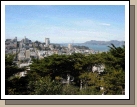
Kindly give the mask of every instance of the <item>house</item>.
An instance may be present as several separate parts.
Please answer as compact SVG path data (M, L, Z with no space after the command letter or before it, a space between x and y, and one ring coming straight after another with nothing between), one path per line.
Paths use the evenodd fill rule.
M101 65L94 65L92 68L92 72L93 72L97 71L99 74L104 71L105 67L103 64Z

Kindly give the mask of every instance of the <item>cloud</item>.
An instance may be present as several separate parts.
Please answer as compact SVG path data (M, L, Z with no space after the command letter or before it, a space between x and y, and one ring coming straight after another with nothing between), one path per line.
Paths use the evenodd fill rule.
M85 19L81 20L73 21L72 25L73 24L79 26L88 26L95 25L95 22L92 20Z
M15 27L12 23L10 26L10 29L7 29L8 32L10 32L10 33L6 33L8 38L10 36L8 35L13 35L18 37L18 36L22 37L26 36L27 37L33 41L37 40L43 42L44 42L44 38L46 37L50 38L52 44L53 43L68 43L72 42L73 39L75 43L82 43L91 40L107 40L114 39L121 40L124 36L123 32L122 34L120 33L124 31L122 29L122 31L116 27L114 26L108 27L106 27L111 25L108 23L103 23L96 20L81 18L77 20L75 19L71 19L66 21L65 19L58 17L53 18L52 22L53 21L55 23L48 22L51 20L44 21L43 20L43 24L40 20L27 20L22 22L22 23L17 26L16 24ZM48 19L48 15L43 18L47 17ZM23 24L26 23L28 24ZM12 27L12 31L11 29Z
M110 24L106 23L100 23L100 25L106 26L110 26Z
M45 38L46 36L49 37L52 43L68 43L72 42L73 39L75 43L81 43L91 40L108 40L114 36L115 37L114 35L109 32L98 31L97 29L97 31L83 30L68 29L63 27L57 27L53 26L53 27L47 29L49 30L46 30L45 34Z

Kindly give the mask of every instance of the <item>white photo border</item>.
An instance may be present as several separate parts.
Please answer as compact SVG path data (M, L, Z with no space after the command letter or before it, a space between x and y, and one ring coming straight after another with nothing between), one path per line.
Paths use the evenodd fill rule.
M2 51L1 58L1 99L129 99L129 39L130 41L129 34L129 1L2 1L1 4L1 38L1 53ZM5 67L5 32L5 5L45 5L43 4L48 5L125 5L125 48L125 68L126 66L125 73L125 95L90 95L5 95L5 71L4 73Z

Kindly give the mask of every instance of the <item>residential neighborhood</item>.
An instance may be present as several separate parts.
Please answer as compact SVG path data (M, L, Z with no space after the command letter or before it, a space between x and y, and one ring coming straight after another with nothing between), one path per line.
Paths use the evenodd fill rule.
M15 54L16 56L14 60L19 67L29 66L31 63L31 59L43 59L45 57L50 56L54 54L63 55L71 55L73 53L81 53L87 55L92 53L93 54L97 53L93 50L89 49L84 49L84 48L82 49L76 46L76 47L71 44L68 44L68 47L61 46L60 44L56 44L50 43L50 39L49 38L45 38L45 42L42 43L42 42L37 41L33 42L27 38L25 37L20 41L17 40L17 37L13 38L15 39L6 39L5 44L5 54Z

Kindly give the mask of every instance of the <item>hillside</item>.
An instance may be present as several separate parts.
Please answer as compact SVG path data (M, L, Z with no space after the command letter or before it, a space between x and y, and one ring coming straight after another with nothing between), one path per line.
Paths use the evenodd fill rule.
M90 40L92 41L88 41L83 44L87 44L98 45L108 45L112 44L120 46L118 45L124 45L125 43L125 41L112 40L110 41L102 41Z

